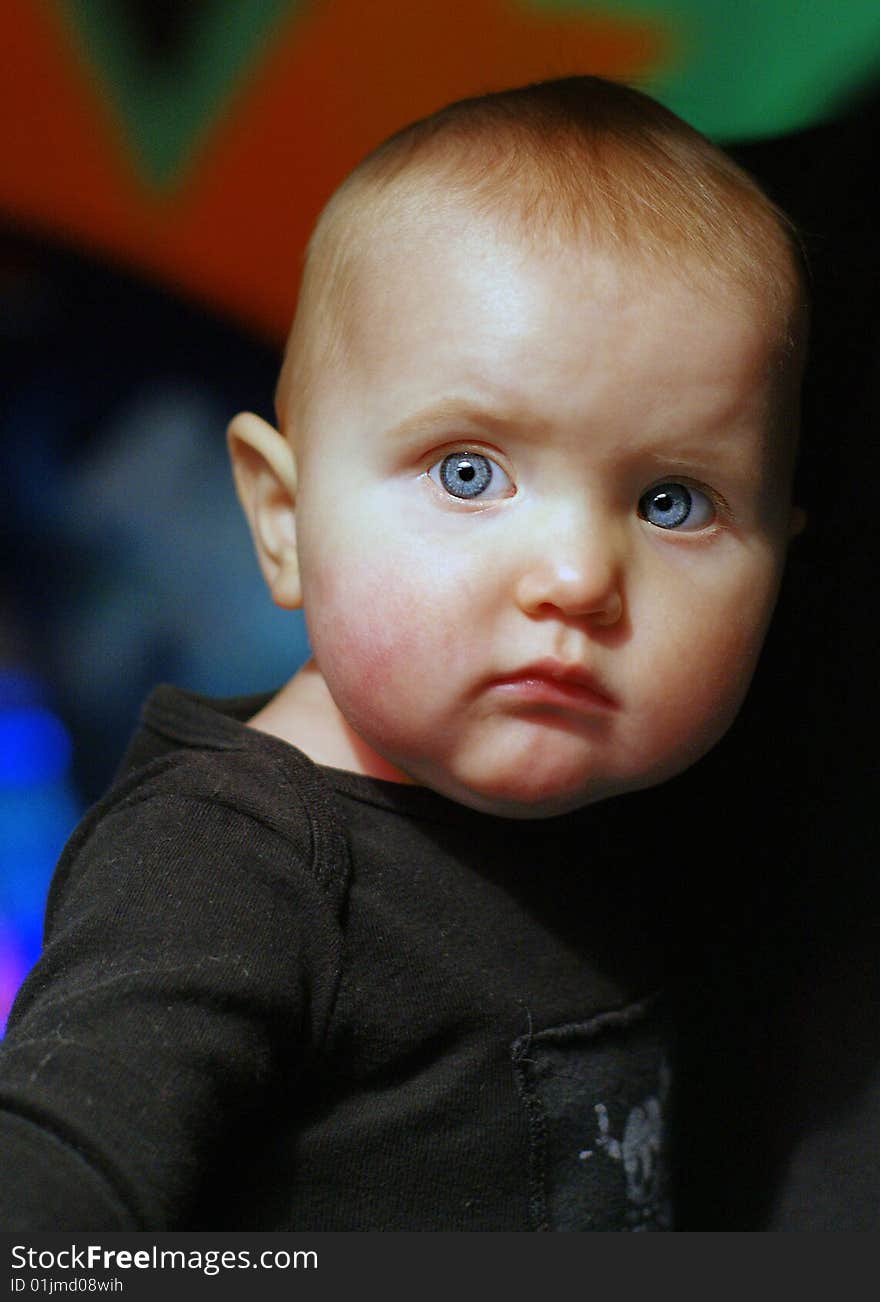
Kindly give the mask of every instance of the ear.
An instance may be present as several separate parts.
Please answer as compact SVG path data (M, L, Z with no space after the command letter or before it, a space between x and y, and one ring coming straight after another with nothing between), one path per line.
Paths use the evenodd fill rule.
M295 512L297 479L294 453L287 439L263 419L251 413L240 413L229 424L227 436L236 490L250 527L261 569L276 605L286 609L295 609L303 604L296 541Z
M789 521L788 536L789 540L793 539L803 532L806 527L807 521L807 516L805 511L801 507L793 506L791 510Z

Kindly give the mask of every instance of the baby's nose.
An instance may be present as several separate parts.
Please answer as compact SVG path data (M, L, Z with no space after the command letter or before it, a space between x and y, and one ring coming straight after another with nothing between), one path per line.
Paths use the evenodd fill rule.
M517 582L517 601L523 611L531 616L556 612L568 618L585 618L600 626L609 626L618 622L623 614L622 576L611 538L595 528L564 539L559 533L546 549L538 549L532 561L523 567Z

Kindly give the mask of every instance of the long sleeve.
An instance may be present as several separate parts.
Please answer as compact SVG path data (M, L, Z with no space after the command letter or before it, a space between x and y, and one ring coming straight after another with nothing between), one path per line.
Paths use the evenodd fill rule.
M185 1228L219 1149L258 1121L270 1103L293 1107L296 1077L305 1059L318 1048L332 1010L340 962L340 935L335 910L309 859L307 826L301 847L260 817L259 800L232 803L208 756L178 763L160 763L155 780L134 788L78 832L59 866L50 898L44 954L19 993L0 1054L0 1225L5 1230L166 1229Z

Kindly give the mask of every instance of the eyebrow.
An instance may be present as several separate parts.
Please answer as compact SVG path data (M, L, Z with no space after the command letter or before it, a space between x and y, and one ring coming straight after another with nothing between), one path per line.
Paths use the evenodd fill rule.
M537 422L522 415L514 415L512 411L502 407L495 409L471 398L443 398L416 411L386 431L388 439L400 439L426 432L436 425L447 422L468 422L496 429L508 429L528 426L534 428Z
M388 440L397 441L428 435L440 425L470 423L493 433L526 436L538 443L544 437L549 421L544 417L517 407L500 392L496 400L491 394L484 400L470 396L449 396L425 405L385 431ZM686 434L659 437L653 445L633 452L633 459L639 459L646 455L668 470L709 476L718 470L718 464L735 453L738 440L736 431L726 431L722 425L715 434L716 441L707 447L706 442L689 443ZM466 441L468 431L460 431Z

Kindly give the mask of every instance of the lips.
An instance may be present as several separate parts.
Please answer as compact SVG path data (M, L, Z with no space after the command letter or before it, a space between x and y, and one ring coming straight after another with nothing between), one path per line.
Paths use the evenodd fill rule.
M573 707L583 709L609 711L617 708L617 703L592 674L579 665L564 663L551 658L538 661L512 673L492 680L492 687L530 703Z

